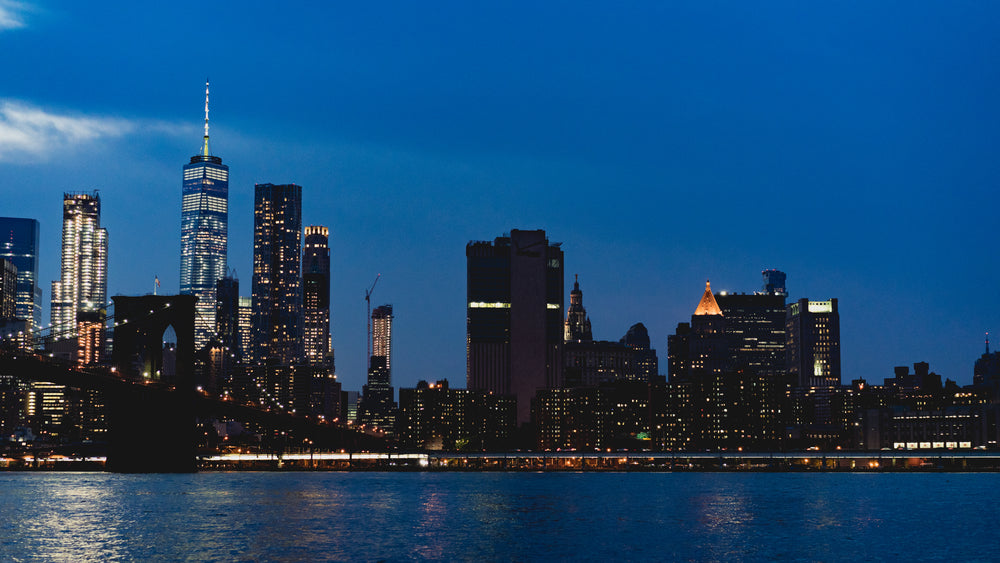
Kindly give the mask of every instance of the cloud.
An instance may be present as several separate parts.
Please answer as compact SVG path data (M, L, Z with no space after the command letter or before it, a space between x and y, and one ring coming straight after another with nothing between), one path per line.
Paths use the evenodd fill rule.
M81 116L53 113L21 102L0 100L0 161L7 161L29 157L44 159L55 153L69 150L105 139L115 138L128 134L137 128L137 122L118 118Z
M30 11L31 7L26 3L13 0L0 0L0 31L25 27L24 13Z

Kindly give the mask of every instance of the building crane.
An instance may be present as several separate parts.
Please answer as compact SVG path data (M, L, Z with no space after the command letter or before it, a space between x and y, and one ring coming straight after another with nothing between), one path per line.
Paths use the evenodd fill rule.
M365 292L365 299L367 307L367 312L366 316L367 322L366 347L367 355L365 359L366 365L370 360L372 351L371 348L372 343L371 326L371 313L370 298L382 274L378 273L371 287Z

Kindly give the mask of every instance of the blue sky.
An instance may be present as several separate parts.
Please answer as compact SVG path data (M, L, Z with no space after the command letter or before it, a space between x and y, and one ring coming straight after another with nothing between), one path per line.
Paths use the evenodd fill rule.
M0 0L0 215L38 218L42 229L41 281L48 313L50 282L58 277L61 193L100 189L110 241L110 294L146 294L158 274L166 293L178 287L181 167L200 147L204 79L212 79L212 150L231 167L229 255L245 296L250 293L253 183L297 183L303 186L303 222L331 227L333 337L339 377L349 389L359 389L365 377L365 290L381 272L374 300L395 305L394 382L398 387L441 378L465 384L465 243L492 239L513 228L543 229L566 250L567 288L578 272L596 338L618 340L635 321L646 324L665 369L666 337L694 311L707 278L717 290L754 292L765 267L785 270L791 298L840 299L843 376L881 383L894 366L927 360L937 373L968 384L986 330L1000 331L996 224L1000 79L1000 8L991 3L630 2L473 3L348 3L173 2L163 6Z

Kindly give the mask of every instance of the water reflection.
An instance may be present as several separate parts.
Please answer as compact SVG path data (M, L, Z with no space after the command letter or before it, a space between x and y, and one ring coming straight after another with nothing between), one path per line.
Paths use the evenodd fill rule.
M990 518L984 518L983 500L992 498L999 476L978 475L946 480L942 476L749 474L299 473L226 473L172 476L143 475L0 473L0 560L123 561L228 561L401 560L424 559L451 560L677 560L684 561L897 559L918 553L924 559L986 559L980 546L992 544L999 536ZM930 522L942 529L963 529L974 542L943 542L926 528Z

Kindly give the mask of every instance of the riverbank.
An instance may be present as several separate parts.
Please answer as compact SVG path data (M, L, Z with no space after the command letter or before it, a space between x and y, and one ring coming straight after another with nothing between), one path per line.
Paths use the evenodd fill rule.
M942 472L1000 472L1000 452L961 452L945 451L923 452L898 450L874 452L731 452L711 453L594 452L590 453L564 452L451 453L432 452L418 453L323 452L272 454L229 454L199 457L198 464L199 471L321 471L540 472L795 472L822 471L861 472ZM39 458L26 456L18 459L0 458L0 471L104 471L106 459L102 457L74 458L62 456Z

